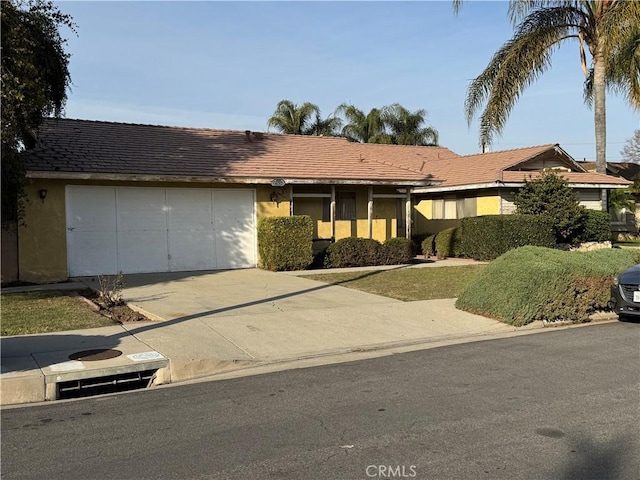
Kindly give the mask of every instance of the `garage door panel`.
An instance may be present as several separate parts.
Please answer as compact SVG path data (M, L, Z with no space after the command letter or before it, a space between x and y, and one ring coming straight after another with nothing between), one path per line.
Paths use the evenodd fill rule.
M247 268L255 265L255 252L253 200L253 192L244 190L227 190L214 192L214 212L215 218L214 222L216 234L216 250L217 268L223 269L238 268Z
M121 188L117 190L117 208L118 230L150 230L148 231L166 230L167 226L167 210L165 190L161 189L129 188Z
M95 187L67 186L67 227L77 231L114 231L116 223L116 210L115 189L110 187Z
M170 271L211 270L216 269L214 235L212 231L176 230L169 231L169 245L170 249L169 264Z
M118 232L118 261L119 271L127 273L162 272L168 271L168 256L166 232L154 232L153 231L132 231Z
M86 276L100 273L112 275L118 273L118 262L116 232L86 231L73 231L68 233L68 251L72 253L72 261L70 262L69 273L70 276Z
M213 227L212 194L211 190L203 189L188 190L186 189L167 190L167 203L169 207L169 230L201 230L212 231Z

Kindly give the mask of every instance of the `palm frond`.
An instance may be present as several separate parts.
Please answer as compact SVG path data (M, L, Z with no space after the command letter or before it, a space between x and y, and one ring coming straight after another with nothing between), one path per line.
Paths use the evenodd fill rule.
M518 27L513 37L496 52L486 68L469 86L465 103L465 114L469 124L484 104L484 110L480 117L480 145L490 145L494 137L502 132L510 112L524 90L551 66L551 55L563 41L576 36L576 26L581 24L583 17L582 12L570 6L533 10Z

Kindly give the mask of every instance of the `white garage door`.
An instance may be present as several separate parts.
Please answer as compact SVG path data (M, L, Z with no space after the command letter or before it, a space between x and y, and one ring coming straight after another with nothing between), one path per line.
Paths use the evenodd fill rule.
M69 276L83 276L100 274L135 273L243 268L256 267L256 237L254 203L254 191L230 189L176 189L121 187L66 186L67 251Z

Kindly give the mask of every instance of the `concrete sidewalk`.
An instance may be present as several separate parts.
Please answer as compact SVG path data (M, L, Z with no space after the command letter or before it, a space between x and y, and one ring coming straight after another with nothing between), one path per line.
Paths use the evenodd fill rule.
M115 349L123 352L122 360L139 354L161 366L156 383L178 382L225 372L244 370L264 371L266 365L287 365L292 368L314 358L316 364L364 358L402 349L413 349L512 334L516 329L503 323L454 309L454 299L411 302L404 302L300 277L299 272L276 273L255 269L228 271L133 275L126 276L125 299L130 307L144 313L155 321L79 331L2 338L2 404L18 403L10 400L18 385L41 385L53 382L55 373L73 371L74 366L86 370L116 367L103 361L70 365L68 357L69 352L96 347ZM444 265L441 261L394 268L418 268ZM365 268L365 274L373 274L380 269ZM82 279L89 286L96 280ZM32 395L25 401L39 401Z

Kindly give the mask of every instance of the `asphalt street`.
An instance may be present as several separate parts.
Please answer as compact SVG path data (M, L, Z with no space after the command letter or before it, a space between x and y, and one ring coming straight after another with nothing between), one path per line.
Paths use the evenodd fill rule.
M348 363L92 398L2 410L2 479L322 479L414 478L421 479L639 479L640 471L640 324L617 322L541 333L505 339L477 342Z

